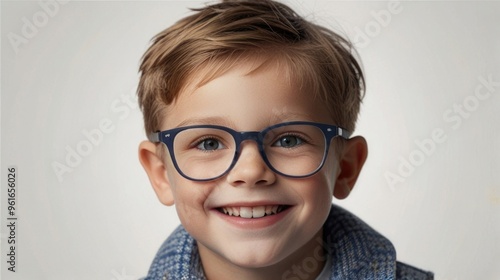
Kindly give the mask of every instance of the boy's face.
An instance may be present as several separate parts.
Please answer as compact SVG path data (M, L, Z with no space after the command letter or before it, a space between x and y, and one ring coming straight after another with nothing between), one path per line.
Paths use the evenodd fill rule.
M163 203L169 205L175 204L178 215L184 227L197 241L204 268L238 265L239 267L256 268L274 265L286 267L298 261L301 256L311 253L321 245L313 239L321 235L321 230L329 212L336 180L340 173L338 158L332 146L324 166L319 172L310 177L295 179L281 176L270 170L261 157L255 141L247 141L242 143L241 154L234 168L221 178L205 182L191 181L181 176L176 170L169 155L165 163L154 160L153 149L141 158L157 194ZM269 68L260 69L249 74L249 65L243 64L198 88L184 90L174 104L167 108L167 117L164 121L162 130L188 125L209 124L226 126L238 131L259 131L273 124L291 121L308 121L334 124L324 103L286 81L279 71ZM241 210L241 207L256 207L255 212L262 207L287 206L282 212L260 218L242 218L225 214L220 211L223 207ZM143 143L141 152L145 150L147 145Z

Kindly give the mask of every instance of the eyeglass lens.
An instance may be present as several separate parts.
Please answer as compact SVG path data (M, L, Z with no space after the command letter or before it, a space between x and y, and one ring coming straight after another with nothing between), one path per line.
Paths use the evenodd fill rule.
M270 167L283 174L291 176L305 176L317 170L322 163L325 153L326 146L324 134L319 128L309 125L287 125L265 131L262 140L262 147ZM177 133L173 144L175 159L180 170L187 176L194 179L203 180L218 177L229 169L235 158L237 145L233 136L227 131L214 128L191 128Z

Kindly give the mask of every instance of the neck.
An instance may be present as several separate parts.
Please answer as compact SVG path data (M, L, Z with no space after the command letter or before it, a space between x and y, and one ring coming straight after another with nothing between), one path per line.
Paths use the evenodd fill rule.
M216 255L207 248L199 244L200 255L205 275L208 280L231 280L238 276L237 279L244 280L248 280L259 279L264 280L287 279L315 280L321 272L326 262L326 255L323 248L322 233L322 228L314 237L303 246L293 253L275 264L263 267L247 267L236 265L229 260L220 255Z

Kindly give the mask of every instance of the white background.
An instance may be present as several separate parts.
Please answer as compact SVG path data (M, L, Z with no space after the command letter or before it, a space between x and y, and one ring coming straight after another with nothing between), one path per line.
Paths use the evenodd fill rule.
M140 2L132 1L51 3L45 10L39 2L1 1L1 69L2 279L135 279L145 275L156 250L178 223L174 208L166 208L158 202L137 158L137 144L144 139L142 118L135 99L138 64L152 37L157 33L189 13L186 7L200 7L203 2L195 1ZM370 151L369 158L353 193L344 201L333 201L349 209L394 242L400 260L435 272L437 279L500 279L500 84L487 90L480 81L480 76L500 83L500 2L494 2L375 2L285 1L307 18L346 34L357 43L366 73L368 87L356 133L367 138ZM17 206L17 273L6 272L6 168L12 165L18 167ZM417 143L429 143L434 130L441 131L440 142L420 148ZM57 177L53 165L58 163L72 170ZM79 149L87 154L78 159L70 152ZM464 106L462 115L454 111L457 105ZM86 132L94 135L94 145L87 139ZM400 181L389 181L386 176L399 176ZM105 131L99 138L95 132L103 126ZM479 86L482 100L473 95ZM15 36L22 38L21 43L11 43Z

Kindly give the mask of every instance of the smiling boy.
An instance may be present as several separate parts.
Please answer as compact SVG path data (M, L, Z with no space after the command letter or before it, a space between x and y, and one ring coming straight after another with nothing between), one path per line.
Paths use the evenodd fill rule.
M225 1L199 10L157 35L143 58L138 93L149 141L141 142L139 149L139 158L161 203L175 206L182 225L165 241L153 261L147 279L394 279L432 279L432 275L396 261L395 251L391 243L353 215L331 203L333 197L344 199L353 188L367 155L366 140L359 136L351 138L363 93L364 80L361 68L352 54L350 44L337 34L304 20L283 4L271 1Z

